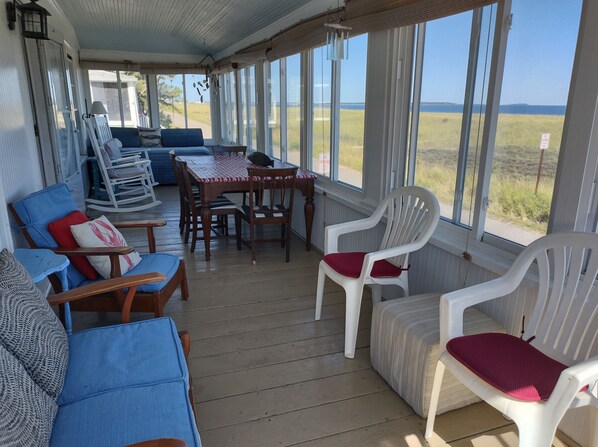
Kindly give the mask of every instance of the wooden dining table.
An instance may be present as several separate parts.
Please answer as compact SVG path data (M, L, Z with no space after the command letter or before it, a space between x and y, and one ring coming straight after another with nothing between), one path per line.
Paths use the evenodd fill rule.
M212 212L208 204L220 195L227 192L249 191L250 178L247 172L247 167L258 167L250 162L245 155L218 155L216 156L179 156L178 158L186 162L189 173L198 184L201 204L201 222L212 222ZM311 250L311 238L314 214L314 187L317 176L311 172L299 169L297 173L295 185L302 193L305 198L304 211L306 234L306 251ZM210 225L202 225L205 248L205 259L209 262L211 255L210 247L211 233ZM291 165L275 161L275 168L291 167Z

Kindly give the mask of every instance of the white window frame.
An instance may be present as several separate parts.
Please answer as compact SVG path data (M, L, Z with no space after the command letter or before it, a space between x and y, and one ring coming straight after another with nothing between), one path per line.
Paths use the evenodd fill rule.
M499 113L499 108L506 54L508 34L511 20L511 0L502 0L497 3L497 10L488 83L482 140L479 157L475 195L472 212L473 216L471 228L457 222L455 217L461 210L454 206L453 220L442 219L439 226L440 231L448 240L459 241L469 240L470 248L478 253L482 253L492 247L498 248L502 253L518 254L525 247L517 242L493 235L485 231L486 214L492 171L492 166ZM564 201L557 198L558 192L568 180L563 175L563 148L571 146L567 141L567 128L572 125L570 116L572 112L568 103L555 187L555 194L551 208L549 225L547 233L554 232L556 227L559 231L590 228L594 224L588 222L585 212L583 219L577 219L577 226L570 224L555 225L566 206ZM413 184L413 176L415 161L406 144L402 149L408 172L405 184ZM584 195L586 204L593 200L598 213L598 199L594 198L593 192L594 184L589 185L586 180L585 188L576 192ZM414 74L414 83L421 82L421 68L415 63L419 46L413 54ZM574 67L569 96L573 94L576 71ZM598 155L592 158L594 165L589 169L595 173ZM410 136L411 141L417 138L417 132L412 132ZM462 160L463 150L460 146L459 158L461 164ZM464 110L463 121L469 118ZM471 64L468 68L468 79L471 72ZM459 198L455 190L455 202ZM414 115L416 108L414 95ZM487 268L493 263L488 261ZM422 34L422 25L418 25ZM476 11L474 9L474 24ZM584 224L578 224L582 220ZM437 241L442 245L443 241Z
M330 77L331 81L330 104L330 151L329 155L330 163L330 175L317 174L323 178L354 191L363 191L365 186L364 178L366 170L365 155L365 124L367 121L367 98L368 72L366 72L366 102L364 110L364 137L363 135L364 148L363 161L361 173L362 177L362 185L361 187L339 180L340 142L340 93L342 69L342 65L341 61L332 61ZM313 171L313 80L314 49L306 52L307 67L304 72L306 89L309 93L306 96L306 103L305 101L306 112L303 116L306 123L306 149L307 154L304 166L308 170ZM369 52L369 37L368 39L368 54Z

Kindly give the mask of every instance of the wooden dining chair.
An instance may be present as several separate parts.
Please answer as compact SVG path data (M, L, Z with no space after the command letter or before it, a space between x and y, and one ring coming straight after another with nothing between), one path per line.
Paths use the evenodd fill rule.
M203 231L202 225L206 224L211 226L211 230L215 232L217 236L229 236L228 223L228 216L234 214L236 209L236 205L225 197L219 197L209 204L212 214L216 218L216 222L205 223L201 221L201 203L196 195L187 167L187 163L175 156L175 172L180 178L181 186L183 191L182 206L185 224L184 237L185 243L188 243L190 233L192 237L190 252L193 253L198 239L204 239L198 235Z
M179 217L179 226L180 234L183 235L187 214L185 209L184 192L184 188L181 181L181 177L178 171L178 167L176 161L175 162L176 157L175 150L170 150L169 155L171 161L176 182L179 199L180 210Z
M242 243L251 248L252 258L252 263L256 265L255 244L263 242L281 242L281 246L286 248L286 263L290 258L290 237L293 202L297 167L290 168L246 168L250 179L249 196L249 204L237 209L235 217L237 240L237 249L241 250ZM256 225L276 224L281 225L281 238L267 239L256 239L255 234ZM242 220L249 222L250 230L250 238L249 242L242 240Z

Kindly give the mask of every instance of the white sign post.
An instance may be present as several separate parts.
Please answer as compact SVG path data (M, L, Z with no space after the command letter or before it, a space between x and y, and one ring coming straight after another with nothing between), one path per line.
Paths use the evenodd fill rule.
M544 155L544 151L549 148L550 137L550 133L542 133L540 143L540 152L541 150L538 168L536 184L535 189L535 193L537 194L541 173L543 162Z
M540 146L540 150L544 151L542 150L548 149L550 140L550 133L542 133L541 136Z

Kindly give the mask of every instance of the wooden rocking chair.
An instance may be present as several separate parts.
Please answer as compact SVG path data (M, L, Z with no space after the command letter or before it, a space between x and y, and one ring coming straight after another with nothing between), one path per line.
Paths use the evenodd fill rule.
M57 184L34 193L9 205L9 209L15 221L21 229L31 248L47 248L68 256L109 256L111 264L111 278L126 277L154 272L158 272L166 278L161 281L143 285L138 288L134 298L126 296L123 290L101 292L92 298L71 303L71 311L122 312L123 323L127 321L129 310L133 312L152 312L157 317L162 316L164 306L176 289L180 287L182 300L187 300L189 296L184 260L170 254L156 253L154 228L166 225L165 221L114 222L115 228L145 228L148 236L149 254L141 254L141 262L123 276L120 270L119 256L133 252L133 247L115 247L60 249L48 229L48 224L78 210L65 183ZM69 290L99 281L88 279L71 264L67 271ZM50 280L56 293L62 292L61 282L52 275Z

